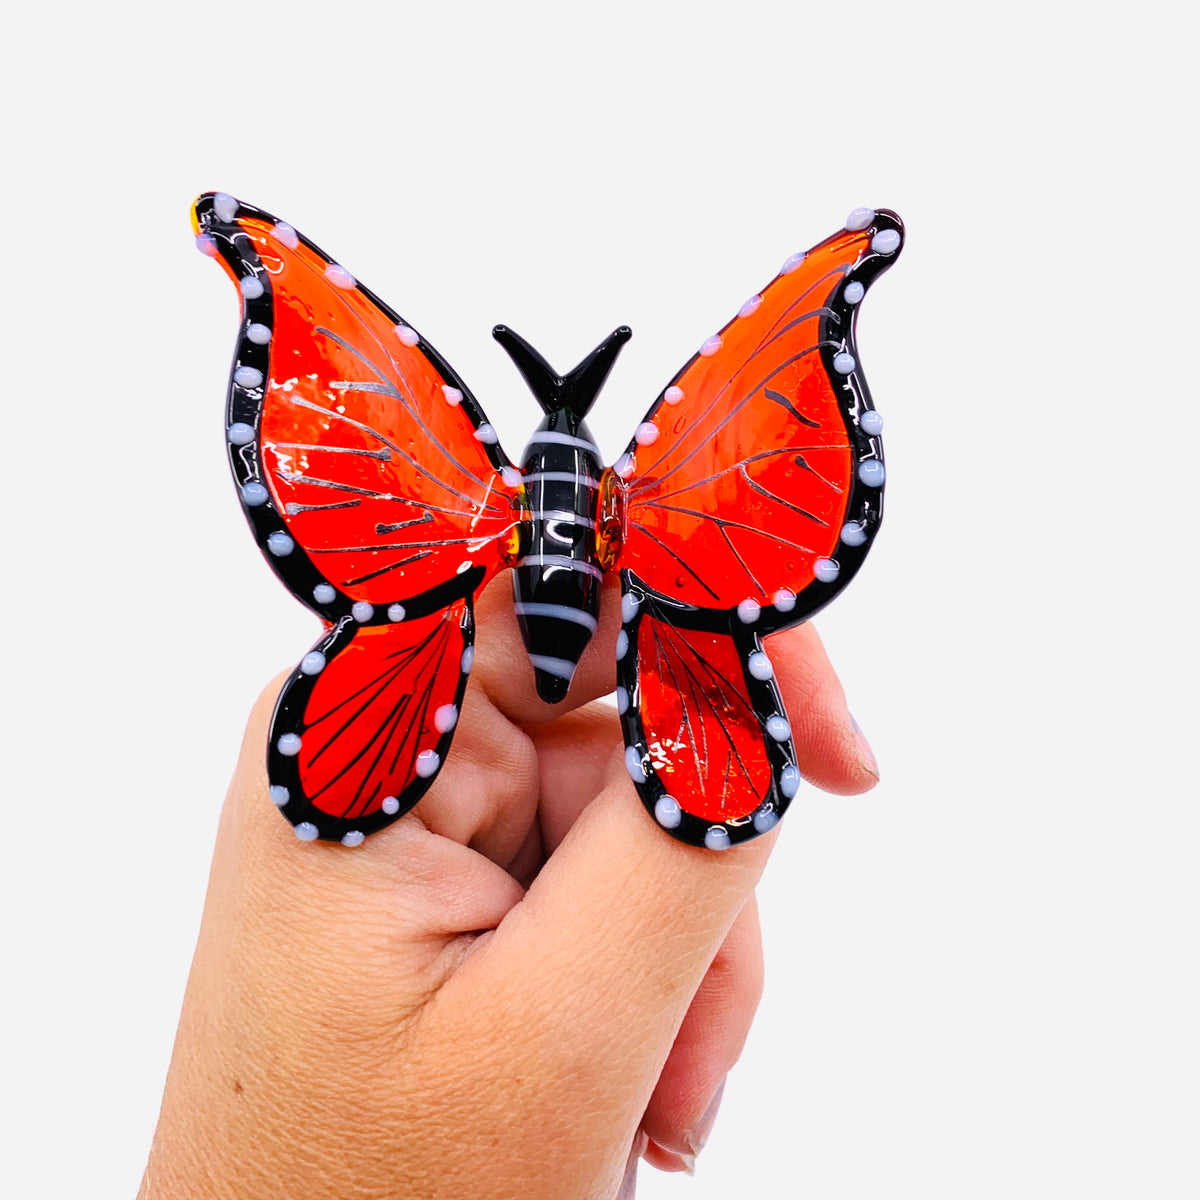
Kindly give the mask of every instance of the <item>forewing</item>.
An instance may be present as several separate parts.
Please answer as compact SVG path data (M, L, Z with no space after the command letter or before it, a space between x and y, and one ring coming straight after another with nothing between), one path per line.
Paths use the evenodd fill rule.
M199 197L193 211L200 249L216 257L237 284L243 297L243 319L230 385L227 425L231 462L249 522L275 571L299 598L330 621L340 619L352 604L403 601L478 568L487 576L511 560L523 514L519 474L511 467L474 398L445 362L408 324L306 238L265 212L218 193Z
M859 210L843 230L802 256L792 256L772 283L744 304L736 317L704 345L659 397L613 470L624 482L626 525L619 566L671 601L706 609L739 609L747 626L763 633L798 622L826 603L856 572L878 527L882 509L883 460L880 429L860 367L854 333L856 313L867 286L895 259L904 238L898 217L887 211Z
M357 846L366 835L406 813L432 784L450 748L473 656L473 621L470 597L463 597L443 609L397 622L383 621L362 625L347 617L320 639L296 668L280 695L272 722L268 759L271 796L305 841L320 838Z

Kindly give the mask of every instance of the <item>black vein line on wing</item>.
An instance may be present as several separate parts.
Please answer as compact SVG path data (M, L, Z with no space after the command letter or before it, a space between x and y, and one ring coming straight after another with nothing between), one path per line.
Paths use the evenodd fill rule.
M732 712L737 700L753 714L752 706L747 704L734 684L707 662L685 637L679 636L679 640L688 651L703 674L707 676L708 687L702 678L689 664L681 650L676 645L676 652L681 666L687 673L689 680L689 689L699 686L699 694L692 692L698 715L706 704L718 724L747 782L751 783L750 771L742 758L735 739L721 711L709 696L709 688L716 692L726 712ZM705 762L709 759L707 742L705 738ZM701 719L701 728L705 728L705 722Z
M764 334L764 345L768 339L772 341L777 334L780 322L787 321L791 313L819 287L828 280L848 274L853 269L854 263L836 265L815 281L789 304L779 316L776 321Z
M674 559L716 600L720 601L720 594L710 587L691 566L654 533L645 526L634 520L630 519L630 524L643 533Z
M379 781L375 781L371 791L364 796L363 807L364 812L371 810L374 806L375 799L378 797L382 789L382 783Z
M343 736L362 716L392 685L401 669L397 667L377 676L361 691L355 694L355 699L368 689L372 692L338 729L332 734L310 762L311 767L331 748L340 745ZM312 801L339 782L355 764L378 734L377 727L361 750L345 763L326 783L309 797Z
M335 420L341 421L375 438L391 449L420 474L447 491L472 505L477 504L481 507L497 512L502 510L483 501L477 501L443 480L419 463L383 434L367 424L300 397L288 396L288 402L323 414ZM488 484L481 484L486 492L490 490Z
M420 524L430 524L433 520L432 513L426 512L423 516L413 518L400 522L387 524L383 523L376 523L375 530L376 534L380 536Z
M369 498L383 500L420 508L450 516L474 519L479 514L437 506L423 500L417 500L334 481L292 472L279 468L276 473L283 481L289 483L302 483L362 495Z
M810 554L815 552L802 544L793 542L776 534L760 528L700 511L659 503L653 505L666 511L697 517L713 523L720 529L727 525L731 528L748 531L803 551Z
M380 394L396 399L396 391L395 386L387 382L382 383L366 381L342 380L332 380L328 387L344 391L357 391L375 394Z
M833 276L847 273L852 267L845 266L832 269L802 292L784 311L773 326L764 333L763 339L748 360L723 384L705 410L682 437L679 444L685 441L704 421L747 366L773 338L779 322L783 320L822 283ZM679 446L675 445L664 447L662 454L649 466L638 474L644 477L652 474L656 467ZM709 435L704 435L705 442Z
M822 483L838 494L842 494L842 489L823 476L813 468L801 454L797 454L795 460L795 464L811 474Z
M369 806L371 797L362 795L362 788L368 780L372 779L380 761L388 750L392 739L415 697L415 693L410 691L402 694L380 726L373 738L378 747L372 760L366 767L355 803L348 808L345 815L349 817L360 816ZM400 739L387 774L393 774L411 734L415 741L414 750L418 744L422 723L418 721L408 721L403 735ZM422 680L426 695L432 689L436 673L428 670L424 662L415 674L416 678ZM429 640L439 636L444 643L445 623L441 622ZM440 658L443 647L439 646L430 657L436 660ZM416 754L411 757L414 766Z
M765 589L758 578L747 564L734 544L729 533L723 527L717 526L722 538L756 588L765 595Z
M361 687L338 702L314 721L308 725L307 729L313 729L330 719L341 709L354 703L369 692L361 706L354 711L341 727L335 730L309 762L313 766L359 718L391 683L394 676L401 667L397 666L389 669L372 678ZM322 791L336 781L336 777L321 789Z
M840 318L836 312L828 307L822 306L817 309L809 311L791 320L786 324L769 333L743 364L743 369L751 363L762 352L790 330L815 317L828 317L840 323ZM797 305L793 304L781 315L780 320L786 319L787 314Z
M688 642L688 646L700 667L707 675L718 693L726 711L732 713L735 707L735 702L740 703L750 716L757 719L752 707L742 695L737 686L709 663ZM719 723L747 783L753 785L749 768L743 760L736 740L716 706L710 700L709 705ZM709 694L705 691L706 700ZM728 773L728 759L726 777Z
M818 350L823 346L837 344L829 341L821 341L807 348L777 366L757 384L729 411L711 431L701 433L701 442L677 464L656 478L649 478L653 466L646 472L639 472L644 482L630 489L630 499L649 487L658 485L680 470L697 454L709 448L710 442L754 396L755 392L763 388L775 376L797 361ZM695 423L680 439L679 445L685 443L689 436L698 430L719 400L720 396L731 384L732 380L722 387L721 391Z
M433 550L424 550L417 554L404 559L399 560L355 578L344 581L343 587L355 586L373 579L395 570L429 557L433 554Z
M397 543L374 544L326 548L311 548L309 554L356 553L389 550L402 550L427 547L440 547L454 545L476 545L495 540L500 533L471 538L455 538Z
M436 664L443 659L449 635L449 627L444 615L437 628L418 650L427 651L434 638L439 644L424 656L426 660L413 675L424 682L419 699L412 691L404 693L382 724L376 739L379 747L374 759L366 768L363 784L372 779L381 759L391 744L394 736L414 701L421 704L421 713L416 719L408 720L386 773L394 774L411 736L415 753L410 754L410 765L415 775L415 760L419 752L420 734L424 726L437 677ZM360 811L347 812L347 816L360 816L369 809L378 789L364 797L360 786ZM415 660L415 653L405 660L405 665ZM411 786L414 781L409 779L404 790ZM430 660L436 669L429 669Z
M354 795L343 809L342 816L349 819L362 814L370 805L370 795L364 795L364 786L372 780L379 761L387 750L392 735L403 719L413 697L412 692L401 692L388 714L368 739L356 760L374 748L374 759L365 765ZM401 742L401 750L413 731L411 724L406 725Z
M752 490L766 498L814 522L823 527L828 527L828 523L802 507L786 500L762 486L750 477L744 465L739 469L742 477Z
M471 480L487 491L490 485L476 476L473 472L457 460L454 456L439 440L425 423L411 400L384 376L382 372L351 343L319 325L315 331L330 338L354 356L376 375L380 382L392 390L387 393L403 406L439 453ZM365 330L372 338L395 370L401 381L411 394L415 394L411 384L400 365L374 333L364 326Z
M440 639L436 652L429 656L432 661L422 673L426 683L419 702L420 710L418 718L410 722L410 727L416 734L419 742L420 733L424 730L427 719L437 677L437 665L443 660L450 632L444 617L439 624ZM392 759L391 771L395 770L400 758L399 751ZM415 764L417 755L414 755L411 765L415 775Z
M339 453L363 456L385 461L391 461L391 451L386 446L378 450L370 450L358 448L330 445L277 442L273 444L276 449L288 449L308 451L321 451L331 453Z
M767 398L780 405L796 419L805 425L814 428L821 428L820 423L809 418L800 412L786 395L768 388L763 391Z
M362 794L364 787L372 778L380 760L388 750L391 738L403 719L413 699L413 692L407 691L401 693L389 712L363 747L362 756L374 747L374 757L364 768L353 798L343 809L343 816L349 818L361 815L369 806L370 796ZM401 738L400 751L407 744L410 734L420 734L409 721ZM417 677L421 678L423 672L417 672Z
M314 764L366 710L391 683L396 675L437 635L434 629L423 641L397 651L406 655L401 661L396 663L338 702L306 728L314 728L369 691L373 692L367 699L326 742L310 761Z
M365 688L354 694L356 698L368 689L372 692L361 704L329 738L313 757L309 765L315 766L316 762L328 750L335 746L340 746L343 736L393 684L401 669L397 666L378 676ZM350 758L316 791L308 797L315 803L317 797L339 783L355 765L379 735L377 725L361 748ZM342 810L344 814L351 805L345 805ZM332 715L334 709L327 715Z
M413 647L402 660L383 672L374 680L324 714L314 726L369 689L374 689L371 695L327 741L311 760L312 765L332 746L336 744L342 736L422 652L426 650L436 637L444 632L445 622L441 622L423 641ZM320 789L311 796L310 801L338 782L368 751L374 743L384 737L384 729L398 711L402 711L414 695L411 691L403 694L392 708L388 716L352 758ZM347 815L357 802L357 796L361 794L361 784L356 791L356 802L343 807L343 815ZM419 672L418 677L429 673ZM406 735L402 745L408 740Z
M663 501L714 482L729 473L740 469L756 461L785 454L817 451L826 449L845 450L849 449L848 444L834 443L827 445L803 446L789 446L762 452L736 462L709 476L658 496L651 500L645 500L638 502L645 507L656 507Z
M706 777L702 765L707 762L707 736L702 722L700 730L701 737L704 741L704 756L703 761L692 724L688 706L685 700L681 705L682 720L674 738L677 742L686 732L687 738L687 745L691 748L696 768L697 778L703 782ZM666 653L667 638L660 634L660 628L671 628L668 626L660 627L656 621L653 631L655 649L661 671L665 667L676 693L682 698L684 693L669 657ZM676 654L683 668L682 657L676 649Z
M722 700L731 711L735 706L735 702L741 705L749 715L754 716L753 706L742 694L737 683L730 679L705 659L688 643L699 665L721 693Z
M678 447L673 446L656 460L650 467L638 472L640 481L635 483L629 490L628 496L630 501L641 492L652 486L657 486L683 467L696 454L707 447L708 440L716 435L751 398L748 394L730 410L711 433L704 435L700 445L686 455L684 459L659 477L653 477L653 471L671 451ZM678 445L684 444L690 435L697 430L719 402L722 395L729 386L727 382L701 415L680 438Z
M681 668L685 671L688 690L697 715L702 733L703 749L702 761L697 763L697 778L701 780L707 789L709 778L710 755L707 734L707 724L703 718L703 709L705 701L704 691L694 673L689 667L680 648L675 647ZM685 639L680 638L679 640L687 644ZM684 707L686 712L687 705L685 700Z
M362 502L358 499L326 504L303 504L290 502L285 505L285 510L288 515L297 515L305 512L341 509L358 507Z

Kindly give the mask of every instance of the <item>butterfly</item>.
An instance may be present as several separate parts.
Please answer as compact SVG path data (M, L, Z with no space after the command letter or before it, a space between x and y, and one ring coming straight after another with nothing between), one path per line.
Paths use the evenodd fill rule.
M853 328L865 291L895 260L903 244L903 224L890 210L856 209L836 235L785 262L776 278L705 342L656 398L622 455L607 469L584 419L631 331L621 326L564 376L510 328L494 329L545 414L517 466L503 453L495 430L467 386L416 329L294 227L225 193L205 193L193 205L195 244L222 266L241 292L242 318L228 391L226 438L235 485L255 539L278 577L323 623L323 633L285 682L274 712L268 743L269 795L303 841L322 839L353 847L412 808L433 783L451 748L474 655L473 597L500 570L513 569L515 608L541 698L559 702L597 625L603 576L620 572L622 625L616 650L616 692L630 777L655 824L680 841L718 851L771 830L799 789L801 779L789 723L761 638L804 621L833 598L858 571L881 523L884 474L881 428L860 367Z

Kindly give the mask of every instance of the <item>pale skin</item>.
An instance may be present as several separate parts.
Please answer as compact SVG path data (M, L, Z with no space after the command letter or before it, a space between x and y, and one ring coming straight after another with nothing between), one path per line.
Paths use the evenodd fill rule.
M268 799L263 752L278 678L255 705L220 823L206 906L154 1142L139 1198L146 1200L426 1200L609 1200L633 1197L639 1157L664 1170L690 1169L711 1128L725 1077L740 1055L762 989L762 959L754 889L780 830L720 854L679 844L654 827L626 774L615 711L595 700L612 690L620 597L606 588L600 629L585 653L566 702L552 707L539 702L511 606L510 581L501 577L479 598L476 660L452 752L431 790L415 809L357 849L299 842ZM831 792L858 794L877 783L877 769L814 630L806 625L772 638L767 645L792 723L800 767L809 781Z

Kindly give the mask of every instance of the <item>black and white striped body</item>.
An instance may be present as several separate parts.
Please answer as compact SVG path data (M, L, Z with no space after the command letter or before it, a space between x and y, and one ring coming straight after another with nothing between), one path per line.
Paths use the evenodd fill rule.
M602 575L596 556L596 511L602 465L598 449L584 420L564 407L548 414L527 445L521 466L531 511L531 537L529 549L513 573L515 610L534 669L538 695L548 703L564 699L580 656L597 627Z

